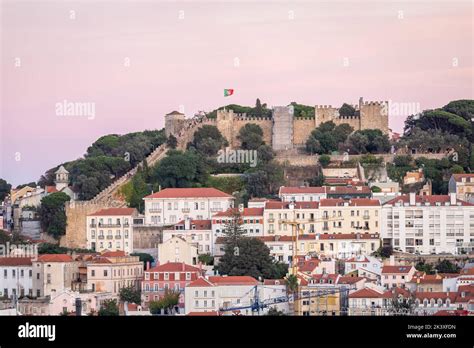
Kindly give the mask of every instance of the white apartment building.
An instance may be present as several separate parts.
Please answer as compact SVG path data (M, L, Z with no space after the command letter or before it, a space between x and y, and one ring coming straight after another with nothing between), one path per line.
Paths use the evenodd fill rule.
M182 220L189 218L196 220L206 220L211 219L214 214L227 210L233 206L233 196L214 188L167 188L148 196L144 197L145 205L145 224L162 226L175 224Z
M235 311L239 311L243 315L252 315L251 308L241 309L237 308L250 306L254 298L254 293L253 288L259 285L258 281L252 277L248 276L212 276L210 277L201 277L186 286L185 291L185 314L200 312L215 312L224 309L229 309L234 308ZM234 310L223 311L221 315L234 315Z
M188 243L196 246L198 254L212 254L214 249L214 234L211 225L211 220L192 220L189 218L179 222L170 229L163 230L163 243L165 243L173 237L180 237Z
M279 198L283 201L288 202L292 201L305 202L320 201L320 199L327 198L326 193L326 187L308 187L304 186L300 187L289 187L281 186L279 190Z
M253 237L258 237L263 236L264 232L264 208L244 208L239 208L239 212L241 219L241 227L244 232L246 236ZM214 237L215 238L224 236L223 232L225 229L226 223L234 217L232 216L238 212L234 211L238 208L234 208L226 211L215 214L212 219L212 229Z
M133 218L138 215L136 209L132 208L111 208L98 211L87 216L86 228L87 232L87 248L98 252L109 251L123 251L128 254L133 253Z
M33 278L32 263L32 259L29 257L0 257L0 297L12 298L12 296L19 298L27 295L29 296L33 296L33 290L32 282Z
M42 254L37 259L32 262L33 266L33 296L36 297L52 296L72 287L72 282L79 277L79 262L73 260L72 256L65 254Z
M365 277L376 280L380 278L382 269L382 262L378 259L372 256L362 255L345 260L345 274L349 274L357 271L359 277Z
M457 254L474 246L474 205L457 199L455 192L448 195L418 196L413 193L409 195L404 195L385 203L382 208L382 225L381 234L384 245L391 245L395 248L405 252L425 254L436 253L446 253Z

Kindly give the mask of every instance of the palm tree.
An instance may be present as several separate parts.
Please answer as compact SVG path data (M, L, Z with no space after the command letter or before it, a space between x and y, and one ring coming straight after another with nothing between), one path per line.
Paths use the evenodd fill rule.
M299 286L297 276L293 274L292 274L286 277L286 284L287 294L297 295ZM296 299L296 296L294 296L294 301L291 303L289 303L289 310L294 313L295 309L294 307Z

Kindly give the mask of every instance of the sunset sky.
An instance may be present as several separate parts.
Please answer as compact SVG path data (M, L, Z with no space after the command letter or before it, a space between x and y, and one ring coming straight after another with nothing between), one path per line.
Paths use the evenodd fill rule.
M210 111L225 104L253 105L257 97L270 106L285 105L293 101L309 105L328 104L339 107L344 101L355 105L361 95L366 100L389 100L400 103L419 103L422 109L440 107L454 99L473 99L473 3L469 1L382 2L378 1L236 1L228 2L206 1L83 1L74 2L50 1L1 1L1 60L0 177L15 185L37 180L48 168L81 157L92 142L102 135L163 128L165 114L182 106L188 118L200 110ZM95 103L95 117L56 115L56 104L65 101ZM404 115L390 115L390 127L396 131L402 131ZM223 88L235 88L234 96L223 98ZM241 63L236 67L235 58Z

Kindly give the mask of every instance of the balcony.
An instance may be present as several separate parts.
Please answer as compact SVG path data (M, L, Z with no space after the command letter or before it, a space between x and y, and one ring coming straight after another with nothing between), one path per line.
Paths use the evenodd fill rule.
M190 208L184 208L180 210L184 213L189 213L190 212Z
M109 240L113 239L113 236L111 235L107 235L107 239Z
M365 220L369 220L370 218L370 216L368 215L364 215L363 218Z
M210 211L213 212L218 212L223 211L223 208L210 208Z
M329 219L329 216L328 215L324 215L323 214L322 219L325 220Z
M161 213L162 209L149 209L149 211L148 209L149 213Z
M103 224L99 223L98 227L101 228L120 228L121 226L121 224L120 223L112 224Z
M115 235L115 239L121 239L121 235Z
M272 223L276 220L273 218L269 218L268 221L270 223Z
M99 239L104 239L104 236L103 235L99 235L98 238Z
M91 228L96 228L97 226L98 225L94 223L93 225L92 223L88 226Z

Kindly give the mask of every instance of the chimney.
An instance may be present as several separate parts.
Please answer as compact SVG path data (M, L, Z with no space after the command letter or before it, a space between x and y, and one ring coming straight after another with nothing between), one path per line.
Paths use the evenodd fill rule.
M185 264L183 261L182 266L182 272L186 271L185 270Z
M391 255L389 260L389 264L390 266L394 266L395 264L395 256L393 255Z
M409 195L409 204L412 205L416 205L416 193L414 192L410 192Z
M456 197L456 193L449 193L450 203L451 205L455 205L457 201Z
M150 261L147 261L146 264L146 270L149 270L150 268Z

